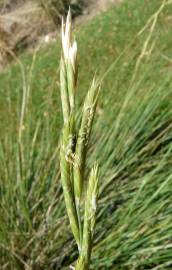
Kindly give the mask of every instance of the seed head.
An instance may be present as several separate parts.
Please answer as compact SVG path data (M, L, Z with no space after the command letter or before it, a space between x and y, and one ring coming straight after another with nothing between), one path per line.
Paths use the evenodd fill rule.
M66 23L64 23L64 19L62 17L62 45L63 53L65 61L70 63L74 69L76 64L77 49L77 45L76 41L72 42L72 26L71 11L69 10L66 21Z

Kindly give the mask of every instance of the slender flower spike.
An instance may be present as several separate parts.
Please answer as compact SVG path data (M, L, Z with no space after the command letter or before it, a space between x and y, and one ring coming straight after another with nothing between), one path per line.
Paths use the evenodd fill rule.
M76 41L72 42L72 23L71 14L70 10L69 10L66 21L66 24L64 24L64 21L62 17L62 45L64 57L65 61L69 61L72 65L72 66L75 70L76 59L77 51L77 45Z
M71 13L69 9L68 15L66 20L66 24L64 24L64 20L62 18L62 44L63 58L64 64L66 68L67 82L68 86L67 89L70 105L70 110L73 111L75 101L75 97L77 81L77 45L76 41L73 41L72 38L72 24Z
M81 119L79 126L76 125L77 116L75 103L78 73L77 60L77 43L72 38L72 21L70 9L66 21L66 23L62 18L62 50L60 72L60 87L62 108L64 124L61 138L60 155L60 161L61 179L66 207L71 229L76 242L78 246L79 257L74 270L89 270L92 247L94 232L96 218L96 214L98 194L98 169L97 165L94 166L91 172L87 186L86 198L83 196L84 192L82 192L84 187L86 160L89 142L100 88L100 84L98 80L94 79L89 91L87 93L83 107ZM82 214L85 207L84 216ZM80 203L84 200L84 204Z
M98 165L95 164L92 169L90 174L89 181L87 189L87 194L85 200L85 207L84 222L83 233L82 248L80 253L80 257L77 262L75 270L89 270L90 260L93 241L94 233L96 218L97 203L98 197L98 184L99 180L98 169Z
M76 146L75 154L74 171L74 185L75 195L77 199L77 203L79 203L81 199L82 193L83 185L85 174L85 165L88 147L88 145L93 124L94 117L96 109L97 101L99 93L100 87L99 82L94 79L92 83L91 87L86 96L83 108L81 125L78 134L78 138Z
M66 20L66 24L65 26L64 21L62 17L62 44L64 56L65 59L68 59L69 55L69 51L71 46L72 32L71 15L71 13L69 9L68 15Z

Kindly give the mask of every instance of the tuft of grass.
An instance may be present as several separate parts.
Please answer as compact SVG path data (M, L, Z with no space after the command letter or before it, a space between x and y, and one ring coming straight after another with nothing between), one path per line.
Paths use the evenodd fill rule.
M73 16L76 16L82 13L82 9L84 2L83 0L78 0L74 1L68 0L47 0L49 1L42 0L38 0L38 2L40 5L50 17L53 21L55 25L59 25L61 18L62 15L67 15L67 13L70 5L71 8L71 11Z

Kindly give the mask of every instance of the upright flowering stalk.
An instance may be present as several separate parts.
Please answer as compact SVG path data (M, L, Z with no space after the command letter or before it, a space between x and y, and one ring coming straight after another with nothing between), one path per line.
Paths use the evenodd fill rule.
M69 219L72 232L78 247L79 257L75 267L72 267L77 270L87 270L89 269L93 239L96 215L98 192L98 166L94 165L89 178L86 188L87 189L84 196L83 189L85 178L86 157L90 135L96 108L100 85L98 81L94 79L89 90L84 103L80 126L77 131L75 126L76 116L76 109L75 100L78 74L77 69L77 42L72 40L72 25L71 14L69 10L66 22L66 25L62 19L62 49L60 75L60 84L62 109L64 122L61 139L60 158L61 180L67 212ZM84 215L81 215L81 200L83 201Z
M60 72L61 94L61 98L63 114L64 124L62 137L61 142L60 160L61 172L61 178L64 194L65 202L70 223L71 228L74 236L77 243L78 247L80 246L80 241L78 221L76 209L75 205L75 201L72 174L73 163L75 143L74 140L75 135L74 130L74 122L75 122L73 109L74 109L75 90L76 86L77 79L77 75L75 71L76 67L76 59L77 49L76 42L72 43L71 19L71 15L69 11L67 19L65 26L62 19L62 48L61 65Z

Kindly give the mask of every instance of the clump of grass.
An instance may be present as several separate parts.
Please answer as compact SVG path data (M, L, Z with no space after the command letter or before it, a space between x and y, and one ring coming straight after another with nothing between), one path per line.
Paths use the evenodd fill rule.
M81 0L72 1L70 0L47 0L49 1L42 0L38 0L41 6L51 18L53 21L55 25L59 25L61 18L62 15L67 15L67 13L70 5L71 8L72 14L74 16L78 15L82 13L83 3L85 1Z
M72 43L72 29L71 14L69 10L65 26L62 20L62 48L63 48L61 60L60 83L61 81L61 98L63 113L64 124L61 142L60 159L61 177L66 207L72 231L78 247L79 254L79 258L75 269L89 269L95 223L96 215L98 192L98 166L94 165L91 171L89 179L85 198L83 199L84 194L83 189L85 174L86 158L91 130L95 113L100 86L96 79L93 80L91 87L85 99L81 119L80 127L77 129L76 123L77 119L77 112L75 103L78 71L77 62L77 42ZM82 223L81 208L81 200L84 201L85 209L84 219Z

